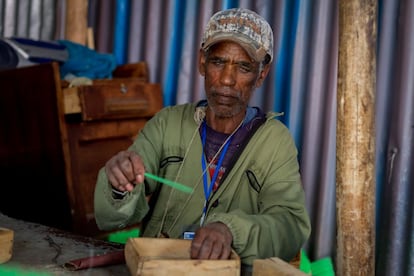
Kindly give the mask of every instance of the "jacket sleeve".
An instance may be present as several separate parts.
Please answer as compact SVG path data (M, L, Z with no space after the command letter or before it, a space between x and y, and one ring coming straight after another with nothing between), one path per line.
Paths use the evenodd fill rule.
M100 230L109 230L120 229L133 224L139 223L149 211L149 207L147 198L156 188L156 182L145 178L145 184L138 184L132 192L128 193L121 199L114 199L112 195L112 188L107 178L104 168L101 168L98 175L94 193L94 212L97 225ZM164 125L163 116L156 115L148 121L128 150L137 152L143 160L146 171L157 173L160 155Z
M145 197L145 188L143 184L136 186L132 192L126 194L124 198L120 199L114 199L112 195L112 188L108 181L103 167L99 172L94 194L94 210L96 223L99 229L107 231L117 229L121 229L129 225L137 223L141 221L149 210L149 207Z
M297 150L289 133L284 132L278 145L272 144L274 149L272 154L260 167L268 167L255 175L260 183L261 188L257 196L258 213L248 212L240 207L229 212L215 213L207 217L206 223L220 221L228 226L233 236L233 247L244 263L251 265L254 259L259 258L279 257L287 261L291 260L299 251L309 237L311 229L309 217L306 209L304 191L300 179L299 168L297 160Z

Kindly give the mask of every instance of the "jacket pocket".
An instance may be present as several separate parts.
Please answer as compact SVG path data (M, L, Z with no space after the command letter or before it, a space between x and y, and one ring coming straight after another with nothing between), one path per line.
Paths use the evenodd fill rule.
M246 173L247 179L248 177L249 185L259 194L262 187L258 181L255 175L251 170L247 170Z

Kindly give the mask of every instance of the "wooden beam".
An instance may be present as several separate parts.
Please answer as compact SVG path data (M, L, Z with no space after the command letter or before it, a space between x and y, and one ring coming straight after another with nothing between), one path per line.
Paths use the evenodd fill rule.
M336 267L337 275L375 275L375 100L376 66L377 24L377 0L339 0L339 47L337 99L337 158L336 162L337 186L336 194L337 204L337 246Z
M87 24L88 4L88 0L71 0L66 2L66 18L65 39L66 39L71 41L85 46L87 42Z

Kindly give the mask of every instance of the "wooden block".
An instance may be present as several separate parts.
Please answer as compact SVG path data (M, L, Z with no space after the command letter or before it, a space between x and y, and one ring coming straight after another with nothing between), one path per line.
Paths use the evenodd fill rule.
M255 276L295 276L308 275L298 269L294 266L276 257L265 259L257 259L253 261L253 270L252 275Z
M12 230L4 228L0 228L0 264L4 263L10 260L12 256L13 246L14 237L14 233Z
M240 276L240 257L233 251L229 260L196 260L190 258L190 250L191 240L154 238L132 238L127 241L125 248L125 255L126 263L132 276L165 275L174 276L189 275L206 276L204 275L225 276L231 275Z
M63 89L64 101L64 113L66 114L70 114L81 113L82 109L81 108L80 99L78 93L78 88L76 87L69 87Z

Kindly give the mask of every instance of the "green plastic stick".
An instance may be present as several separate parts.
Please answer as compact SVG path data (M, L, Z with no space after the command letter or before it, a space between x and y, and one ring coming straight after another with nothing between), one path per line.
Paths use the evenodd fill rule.
M193 189L189 187L179 183L166 179L162 178L152 174L146 172L145 174L144 172L144 176L162 183L170 186L180 191L187 193L192 193Z

